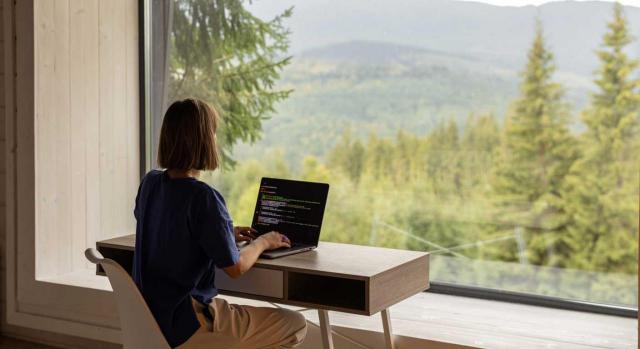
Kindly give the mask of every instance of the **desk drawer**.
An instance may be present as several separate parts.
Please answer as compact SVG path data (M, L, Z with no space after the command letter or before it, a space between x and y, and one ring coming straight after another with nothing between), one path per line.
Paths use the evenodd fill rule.
M237 279L230 278L223 270L217 269L215 283L217 288L221 290L236 292L247 294L283 299L284 297L284 271L253 267L248 271L244 275Z

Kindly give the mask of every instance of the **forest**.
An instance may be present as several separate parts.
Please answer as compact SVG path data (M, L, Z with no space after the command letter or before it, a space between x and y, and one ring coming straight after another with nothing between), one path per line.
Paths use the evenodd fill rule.
M175 2L169 100L193 96L207 100L220 112L223 122L221 136L225 162L224 170L205 174L204 179L223 193L235 222L245 224L251 223L260 177L267 176L325 182L331 185L321 240L433 252L432 279L637 307L637 271L640 181L640 62L626 49L632 40L622 6L616 4L598 50L599 68L593 73L594 92L584 96L585 106L576 112L567 101L566 88L556 81L554 55L545 43L544 27L538 23L518 79L518 94L513 96L505 110L481 111L434 122L434 126L423 129L411 124L392 133L359 128L357 120L339 132L328 123L322 123L327 146L312 148L299 137L281 143L296 150L297 157L276 146L254 150L242 159L234 157L234 148L260 140L264 126L278 115L278 105L298 92L292 85L279 84L282 70L297 58L287 54L289 32L285 21L296 12L291 8L268 22L251 15L240 0L179 0ZM404 123L402 114L394 114L383 124ZM218 22L207 34L197 30ZM282 138L294 130L281 129Z

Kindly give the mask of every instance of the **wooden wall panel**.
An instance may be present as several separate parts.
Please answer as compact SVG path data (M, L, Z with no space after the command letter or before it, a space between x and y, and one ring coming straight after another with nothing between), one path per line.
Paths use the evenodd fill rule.
M131 172L131 164L139 164L138 133L138 44L137 21L138 0L0 0L0 97L0 283L0 332L39 337L50 342L56 336L39 330L117 341L117 317L113 313L113 301L106 292L56 284L48 278L87 267L82 252L97 239L132 232L135 226L131 211L139 178L138 168ZM47 282L36 281L36 277L47 278ZM5 268L7 259L11 267L7 273Z
M99 99L98 74L99 61L98 48L99 33L98 26L92 24L99 23L98 0L70 0L69 6L70 16L70 66L74 67L70 72L70 94L76 101L70 105L71 141L71 156L73 163L71 178L73 185L71 189L72 214L71 229L72 251L82 251L88 244L88 235L99 231L99 192L94 184L99 181L99 170L98 153L99 139L97 135L99 115L98 103ZM89 266L82 253L72 253L72 264L76 266L85 264Z
M36 199L37 203L36 264L36 277L41 278L63 274L88 266L82 251L88 246L93 246L96 240L131 233L134 228L132 209L139 178L138 113L138 65L137 0L67 0L45 1L35 1L36 21Z
M4 26L3 7L4 5L3 0L0 0L0 82L0 86L4 86L4 60L5 62L4 53L4 32L3 28ZM4 116L5 112L4 93L0 93L0 140L5 140L4 129ZM4 164L0 162L0 168L4 170ZM0 200L4 200L3 196Z
M36 29L36 61L35 74L37 78L35 82L38 95L35 108L36 112L35 119L35 145L38 150L35 159L36 172L48 172L49 175L36 176L36 190L38 194L36 200L36 228L38 232L36 239L36 264L37 276L51 274L57 264L61 252L55 248L47 248L47 246L56 246L57 237L55 236L56 214L56 194L55 190L56 172L56 165L55 132L51 132L55 127L56 106L54 93L56 88L65 88L55 83L56 58L54 54L56 50L56 40L54 10L55 2L41 1L35 3L35 10L40 19Z
M114 207L105 203L113 201L114 195L112 184L115 173L113 152L107 152L103 150L113 148L113 132L114 128L113 117L102 117L108 115L114 115L115 107L115 91L117 87L114 80L110 78L115 70L117 53L118 48L114 44L114 23L110 21L99 21L99 28L99 97L99 105L98 132L99 138L98 151L100 178L98 182L99 198L104 205L100 205L100 217L109 217L114 216ZM99 15L110 18L116 16L115 1L99 1ZM112 222L108 220L101 220L99 229L105 229L110 232L113 228Z
M126 132L122 133L126 136L126 149L135 149L139 151L133 156L127 156L127 169L126 178L129 179L125 188L127 196L129 200L124 206L129 213L128 216L123 217L124 223L120 229L124 229L128 231L135 232L135 225L131 226L127 225L134 219L133 213L135 197L139 184L141 160L140 153L140 122L139 66L139 54L138 12L125 9L126 27L126 35L129 39L125 41L126 59L125 65L126 69L126 104L125 115L136 115L138 121L131 122L127 120ZM115 235L122 235L126 232L120 231Z
M99 125L100 119L100 88L99 84L100 54L99 46L100 36L99 26L94 24L100 23L99 16L99 0L89 2L84 0L77 0L86 6L86 23L79 25L87 30L83 39L87 42L82 46L86 55L85 68L88 75L84 87L88 87L86 98L87 111L85 115L86 127L84 131L86 135L85 152L85 170L84 174L86 179L85 188L86 206L86 246L93 246L96 236L101 232L101 209L100 186L101 179L100 158L100 129Z
M6 305L6 296L5 292L6 282L6 265L5 261L6 255L5 251L6 247L5 241L6 227L5 193L6 195L5 185L6 175L0 176L0 186L2 190L0 197L0 252L3 256L0 256L0 313L3 317L0 320L0 332L6 327L5 321ZM5 96L4 89L6 89L4 73L5 60L4 58L5 52L4 45L5 47L4 30L5 25L4 16L4 0L0 0L0 84L3 88L0 94L0 141L0 154L4 155L6 147L5 141ZM6 171L5 160L0 160L0 171ZM3 155L1 159L6 159Z
M36 86L37 90L36 111L36 167L37 215L36 228L38 233L36 239L36 278L73 271L70 254L61 244L70 246L71 222L71 172L72 168L70 158L70 95L69 85L70 81L69 40L69 0L57 0L55 1L36 1L35 6L36 13L40 20L36 30L37 59L36 64Z
M126 12L127 38L135 35L135 39L130 39L126 41L127 61L125 65L127 72L126 88L127 102L126 115L138 115L138 120L140 120L140 92L139 79L140 57L138 53L139 49L138 12L127 9ZM133 126L128 121L127 132L127 149L137 149L137 155L128 157L127 170L127 188L137 188L140 183L140 166L142 159L140 157L140 122L134 122ZM133 211L136 192L127 192L128 207L130 214L129 220L133 218Z
M43 270L37 269L37 277L41 275L45 276L57 273L72 272L71 255L65 251L71 244L71 173L76 165L71 163L70 152L71 135L70 130L70 106L71 102L70 89L70 39L69 16L69 0L55 0L53 9L55 46L54 56L53 109L54 113L50 119L53 127L49 129L44 137L52 137L55 151L54 156L47 160L55 163L53 190L55 200L53 204L54 222L52 236L58 241L67 241L66 249L58 249L54 260L42 260L42 264L38 264L38 269L44 265ZM52 246L57 246L56 242L38 248L38 252L50 251ZM51 272L45 273L51 264L57 268ZM38 175L51 176L44 167L43 172ZM37 258L42 255L38 254Z
M1 116L0 119L0 141L5 141L6 139L5 131L6 129L4 120ZM0 115L4 116L6 112L6 108L4 104L0 104ZM1 43L0 43L0 47L1 47L5 44ZM0 50L0 57L3 56L3 55ZM0 83L4 81L3 79L0 79ZM0 67L4 66L0 63ZM1 96L4 93L0 93ZM1 67L0 71L2 71ZM0 35L2 35L1 32Z

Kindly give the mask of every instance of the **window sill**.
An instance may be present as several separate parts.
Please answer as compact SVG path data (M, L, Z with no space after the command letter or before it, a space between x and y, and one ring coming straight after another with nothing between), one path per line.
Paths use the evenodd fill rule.
M96 271L95 268L88 268L60 275L54 277L38 278L38 281L69 286L72 286L97 290L112 291L111 285L106 277L96 275Z

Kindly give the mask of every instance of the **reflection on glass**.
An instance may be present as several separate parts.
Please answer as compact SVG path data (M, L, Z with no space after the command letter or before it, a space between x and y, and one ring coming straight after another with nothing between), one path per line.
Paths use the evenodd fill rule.
M328 182L331 186L321 240L433 252L431 280L601 303L637 307L637 271L640 129L639 43L632 38L640 36L640 7L575 2L543 5L536 10L457 1L365 1L309 0L301 1L177 0L154 2L154 10L165 14L165 21L154 23L154 42L155 62L166 62L164 71L154 67L156 111L170 100L192 96L210 101L220 112L225 123L220 135L224 145L226 167L223 173L207 174L204 178L224 193L236 223L250 222L261 176ZM161 114L155 111L152 124L160 123Z

